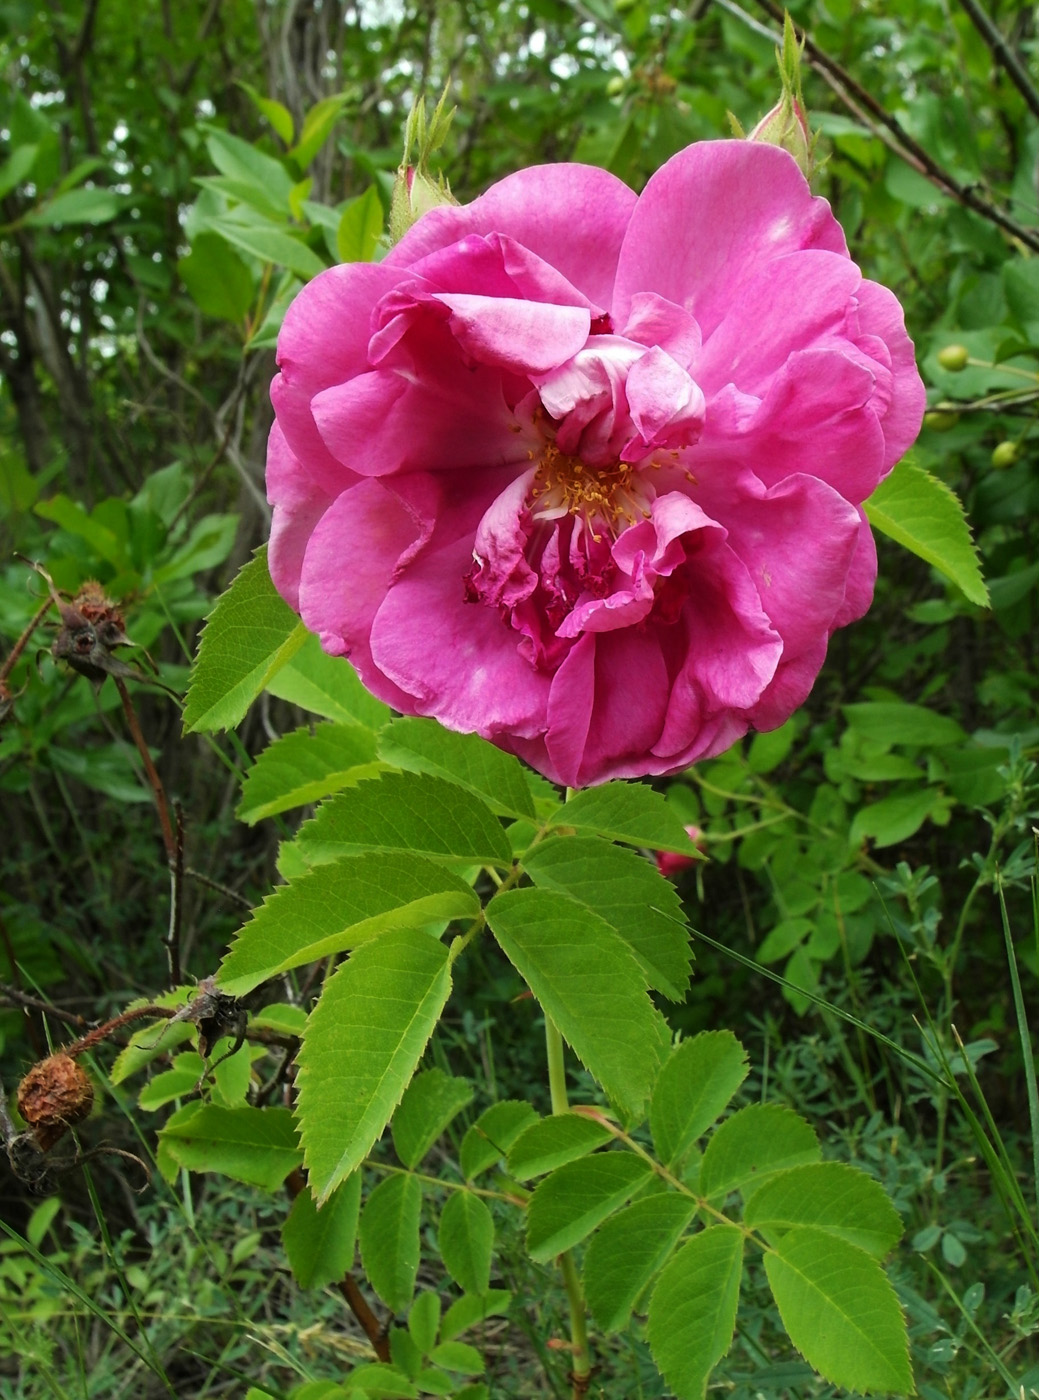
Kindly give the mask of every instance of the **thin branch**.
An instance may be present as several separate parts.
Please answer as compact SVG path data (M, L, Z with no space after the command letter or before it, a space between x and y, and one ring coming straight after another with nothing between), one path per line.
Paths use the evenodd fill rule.
M175 847L174 856L170 863L170 879L171 883L169 927L167 937L164 941L168 959L170 987L178 987L183 980L181 966L180 943L183 878L184 874L184 828L183 813L179 803L175 803Z
M1022 63L1001 32L988 15L975 0L958 0L961 6L991 51L997 63L1003 67L1025 101L1033 115L1039 118L1039 93Z
M962 185L944 170L881 104L838 63L816 44L806 32L795 25L795 31L809 63L850 111L892 151L944 193L999 228L1006 234L1035 252L1039 252L1039 232L1018 223L978 191L974 185ZM715 0L718 5L759 32L762 28L733 0ZM772 0L757 0L758 5L778 24L783 23L784 10ZM771 38L778 44L778 37L773 34Z
M164 787L153 762L142 732L130 697L124 682L119 676L113 675L112 679L118 690L130 732L143 762L156 805L168 861L172 869L177 863L177 844L170 818L168 805Z

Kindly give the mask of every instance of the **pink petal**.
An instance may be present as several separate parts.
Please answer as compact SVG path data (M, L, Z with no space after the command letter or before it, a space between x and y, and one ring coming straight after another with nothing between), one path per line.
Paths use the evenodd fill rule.
M391 251L381 266L406 267L470 234L504 233L558 270L599 308L610 308L619 251L637 198L632 191L608 172L588 166L559 164L524 169L496 183L487 193L465 206L442 206L427 213Z
M312 532L331 502L329 497L315 488L287 444L279 424L275 421L269 437L267 459L267 496L274 507L268 553L268 568L274 585L291 607L298 611L299 585L304 555Z
M916 365L913 343L906 334L902 309L895 296L886 288L867 280L858 293L858 321L862 333L879 337L888 348L891 359L892 386L890 404L881 421L886 444L885 469L890 469L906 452L918 436L926 403L926 393Z
M814 198L793 158L780 149L739 141L698 142L677 154L651 177L632 216L621 253L612 310L618 325L623 323L634 295L651 290L688 310L700 324L705 340L717 328L748 277L765 261L805 248L819 248L846 255L845 239L825 200Z

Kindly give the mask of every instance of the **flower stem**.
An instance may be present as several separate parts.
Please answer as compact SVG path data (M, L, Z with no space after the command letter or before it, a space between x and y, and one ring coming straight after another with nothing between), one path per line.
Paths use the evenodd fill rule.
M587 1394L591 1376L591 1358L587 1334L585 1301L572 1252L566 1251L558 1257L569 1306L573 1363L571 1375L573 1400L582 1400ZM566 1088L564 1051L562 1037L554 1021L545 1013L546 1046L551 1102L553 1114L561 1114L570 1111Z

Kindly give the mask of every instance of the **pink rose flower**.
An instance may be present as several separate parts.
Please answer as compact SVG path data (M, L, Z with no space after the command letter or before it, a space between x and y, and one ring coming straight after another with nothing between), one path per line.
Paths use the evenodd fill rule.
M290 306L279 341L267 478L274 513L269 558L272 581L330 653L348 656L371 691L402 713L433 716L453 730L477 732L567 786L674 771L725 749L749 730L776 728L808 696L834 630L863 615L871 600L877 559L861 504L918 435L925 397L896 297L860 275L826 201L815 197L787 152L753 142L698 143L672 158L638 196L604 170L568 164L530 168L502 180L468 206L433 208L380 263L337 266L314 279Z
M655 854L655 861L660 874L667 878L674 878L683 871L697 863L696 857L658 850ZM685 830L690 839L697 848L702 850L702 841L703 833L701 828L694 824L685 825Z

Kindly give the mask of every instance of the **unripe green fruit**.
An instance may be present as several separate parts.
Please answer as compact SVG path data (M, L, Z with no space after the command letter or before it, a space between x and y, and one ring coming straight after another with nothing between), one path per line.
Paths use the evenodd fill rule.
M614 0L615 11L620 14L625 13L633 9L639 0Z
M953 344L945 347L938 353L938 361L942 368L950 372L958 372L966 368L969 357L968 349L964 346L959 344Z
M932 431L939 432L949 431L959 423L960 413L940 410L933 410L925 413L923 420L924 426Z
M625 80L621 75L616 75L609 80L606 88L606 92L609 97L619 96L624 91L626 84Z
M1018 444L1009 440L1005 440L997 445L991 456L991 465L994 469L1001 470L1011 467L1018 459L1019 455Z

